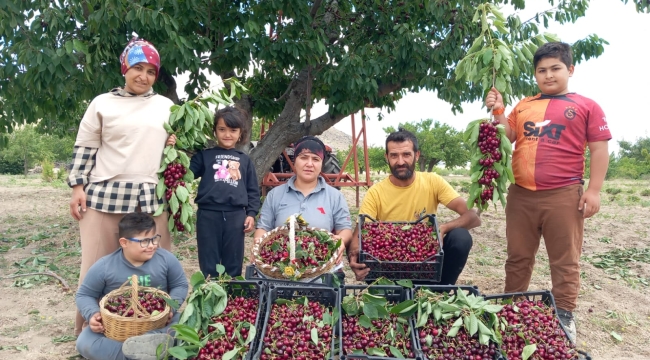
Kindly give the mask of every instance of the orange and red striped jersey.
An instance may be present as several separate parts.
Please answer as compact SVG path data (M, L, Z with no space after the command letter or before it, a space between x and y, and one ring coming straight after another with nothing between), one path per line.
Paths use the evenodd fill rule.
M569 93L564 95L552 96L540 94L521 100L508 116L509 125L516 133L515 147L512 160L512 166L516 184L532 191L554 189L581 182L584 174L586 143L612 140L604 112L595 101L574 93Z

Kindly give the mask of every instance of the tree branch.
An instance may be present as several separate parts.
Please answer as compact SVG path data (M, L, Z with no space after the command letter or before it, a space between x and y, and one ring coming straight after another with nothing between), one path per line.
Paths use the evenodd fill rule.
M166 86L166 90L161 94L171 100L176 104L180 104L180 99L178 98L177 89L177 85L175 79L167 71L164 66L160 70L159 82L160 81Z
M51 271L46 271L44 272L40 272L21 274L17 274L3 277L5 278L3 279L8 279L20 277L31 276L41 275L53 277L57 280L59 281L62 286L64 291L68 292L70 288L66 281L62 277Z
M315 0L310 12L310 16L313 18L311 19L315 18L316 15L322 3L322 0Z
M536 13L535 16L534 16L527 20L521 23L521 25L524 25L533 20L537 18L540 14L544 14L546 13L550 14L555 11L558 11L559 9L559 5L557 6L552 8L541 12Z

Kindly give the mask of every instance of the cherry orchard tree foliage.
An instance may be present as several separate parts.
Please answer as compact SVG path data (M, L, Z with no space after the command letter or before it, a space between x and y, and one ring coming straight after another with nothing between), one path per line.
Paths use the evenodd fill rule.
M0 133L8 133L22 123L57 124L56 129L74 128L87 104L93 97L123 83L119 68L118 57L133 32L154 43L160 52L163 66L155 89L177 103L183 102L176 94L180 85L192 99L210 85L204 73L212 72L226 79L235 76L251 90L236 102L251 115L274 120L274 125L251 153L260 180L284 147L304 135L318 135L352 112L368 106L391 110L406 92L433 91L455 111L462 111L461 103L483 99L483 88L469 84L454 73L455 66L481 34L481 24L473 19L476 7L483 2L464 0L235 0L145 0L136 2L124 0L27 0L0 2ZM548 0L548 10L528 20L514 15L506 17L502 24L510 31L498 34L500 40L507 44L535 37L551 22L570 23L583 16L589 5L589 0ZM603 53L606 41L594 34L573 44L577 63ZM534 80L527 74L511 78L512 96L522 96L534 90ZM515 9L523 9L527 2L523 0L490 0L496 6L513 5ZM329 107L327 112L313 115L310 104L323 99ZM635 0L637 12L648 12L647 0ZM190 73L188 84L178 84L175 77L186 72ZM301 110L307 111L301 119Z

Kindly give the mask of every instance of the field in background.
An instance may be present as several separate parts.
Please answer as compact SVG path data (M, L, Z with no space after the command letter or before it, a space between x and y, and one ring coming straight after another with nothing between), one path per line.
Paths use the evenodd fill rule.
M74 348L73 321L75 311L74 294L80 261L80 249L78 243L78 224L69 216L68 207L70 191L63 182L43 183L39 177L0 176L0 296L0 359L79 359ZM647 181L606 181L601 197L601 212L586 222L579 304L577 311L579 347L589 351L595 359L650 359L650 349L645 344L646 335L650 330L650 239L648 235L650 220L646 214L650 204L650 192L647 188ZM503 209L499 207L482 214L482 226L473 230L474 244L467 266L458 283L477 285L483 293L499 293L503 290L505 251L505 220ZM195 240L191 237L175 238L173 251L181 261L188 276L198 270ZM550 289L550 273L542 241L530 289ZM54 271L72 287L74 291L64 292L56 279L46 276L5 278L13 274L45 271ZM466 197L469 186L469 178L450 175L447 180ZM357 212L353 188L343 188L353 213ZM438 215L441 221L453 218L453 213L441 207ZM352 274L348 272L347 280L352 282Z

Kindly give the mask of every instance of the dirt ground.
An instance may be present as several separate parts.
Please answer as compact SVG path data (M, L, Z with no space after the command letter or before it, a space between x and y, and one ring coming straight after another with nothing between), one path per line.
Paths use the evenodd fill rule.
M0 306L0 359L34 359L43 360L79 358L74 346L73 321L75 312L74 293L80 260L77 223L68 214L69 189L63 183L45 184L38 177L0 176ZM650 219L646 214L650 201L650 191L646 190L647 181L615 181L606 183L602 195L601 212L586 222L579 303L577 311L578 347L586 350L596 359L650 359L650 348L645 340L650 329L650 298L648 284L650 277L649 235ZM483 294L501 293L505 282L503 265L506 257L505 220L501 207L482 213L482 226L471 231L474 238L474 246L459 283L477 285ZM173 251L182 262L188 276L198 270L194 239L185 237L174 241ZM551 289L550 274L543 241L538 256L530 290ZM72 289L66 292L57 280L48 276L6 277L20 273L40 272L50 270L63 278ZM610 270L595 267L589 260L597 256L616 249L629 251L609 256ZM470 186L467 178L449 176L448 181L463 193ZM352 212L356 213L354 189L343 189ZM439 217L442 222L452 217L451 211L441 208ZM348 281L353 278L348 271Z

